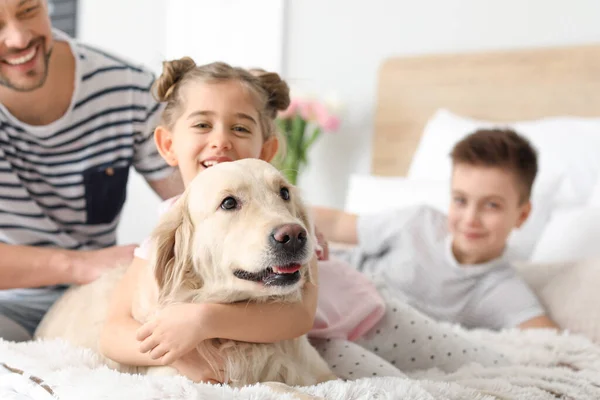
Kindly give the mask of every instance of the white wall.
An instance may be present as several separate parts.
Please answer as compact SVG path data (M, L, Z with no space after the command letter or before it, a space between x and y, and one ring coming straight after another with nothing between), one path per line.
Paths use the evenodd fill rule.
M166 12L165 45L167 58L192 57L198 65L217 61L224 61L232 65L249 68L258 67L278 72L282 71L283 54L284 0L225 0L217 1L175 0L168 4Z
M393 55L414 54L600 42L600 25L597 21L600 9L598 0L432 0L307 0L287 1L286 20L274 19L283 14L282 0L252 0L220 0L216 2L191 0L80 0L79 36L84 41L104 47L145 64L160 72L160 62L167 56L178 56L187 48L198 57L230 58L235 63L257 64L261 62L283 72L293 85L309 90L338 92L347 107L340 133L326 136L313 148L310 165L300 182L307 199L313 203L339 207L343 206L348 175L353 172L369 172L372 123L378 67L385 58ZM135 173L130 183L129 196L119 233L121 242L139 241L154 224L154 208L157 200ZM271 40L247 40L250 34L264 37L272 30ZM251 59L247 48L251 44L262 54ZM280 14L264 11L271 1ZM189 36L177 46L173 35ZM181 25L172 29L174 18L182 18ZM278 56L282 65L278 67Z
M165 32L166 21L164 17L166 10L166 1L160 0L79 0L78 39L84 43L94 45L148 67L157 73L161 72L161 63L165 56L166 39ZM141 176L134 172L130 175L128 187L128 197L117 233L118 243L139 243L154 227L156 220L156 208L160 202L158 198L149 188Z
M166 38L165 33L166 21L164 17L166 10L166 0L79 0L78 11L78 39L85 43L95 45L139 63L146 65L159 74L161 68L161 63L165 56Z
M385 58L394 55L431 53L600 42L600 0L449 0L303 0L289 2L285 66L286 75L292 82L312 88L332 89L338 91L347 107L344 124L340 133L326 137L316 145L311 156L311 165L300 181L308 201L324 205L343 207L348 173L370 171L371 136L378 67Z

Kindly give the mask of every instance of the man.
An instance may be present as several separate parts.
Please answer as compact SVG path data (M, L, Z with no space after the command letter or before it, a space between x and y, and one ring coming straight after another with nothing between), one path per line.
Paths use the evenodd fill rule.
M30 338L45 312L61 294L66 285L92 282L104 271L120 263L128 263L132 258L134 246L116 246L115 231L125 198L128 173L131 164L145 179L163 200L183 191L180 179L158 154L154 146L153 132L162 108L151 96L150 88L154 78L153 74L110 55L76 42L63 33L52 29L46 0L0 0L0 337L9 340L25 340Z

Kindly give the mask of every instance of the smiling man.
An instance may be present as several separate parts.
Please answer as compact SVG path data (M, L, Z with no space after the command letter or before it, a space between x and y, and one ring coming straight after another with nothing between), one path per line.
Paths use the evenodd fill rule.
M181 180L157 153L152 134L162 109L149 92L154 77L151 72L106 53L81 44L59 31L52 29L46 0L0 0L0 339L21 340L29 338L46 311L60 295L65 285L91 282L105 270L132 259L134 246L116 246L115 231L125 198L129 167L133 166L164 200L182 191Z

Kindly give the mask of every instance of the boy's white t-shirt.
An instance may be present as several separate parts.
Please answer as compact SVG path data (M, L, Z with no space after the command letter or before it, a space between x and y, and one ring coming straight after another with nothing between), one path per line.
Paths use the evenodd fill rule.
M479 328L498 329L514 327L532 318L546 314L533 292L511 267L509 251L505 251L501 257L487 263L472 265L459 265L451 249L451 239L447 227L447 216L430 207L418 206L379 214L359 216L357 226L359 245L350 256L350 262L375 280L383 282L394 294L404 297L409 304L425 314L437 320L458 323L469 328Z

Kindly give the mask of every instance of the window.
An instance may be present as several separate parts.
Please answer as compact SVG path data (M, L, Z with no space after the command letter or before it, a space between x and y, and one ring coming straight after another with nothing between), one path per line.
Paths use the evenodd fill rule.
M49 13L50 15L53 27L54 27L64 32L73 37L76 37L77 17L77 6L78 0L48 0Z

